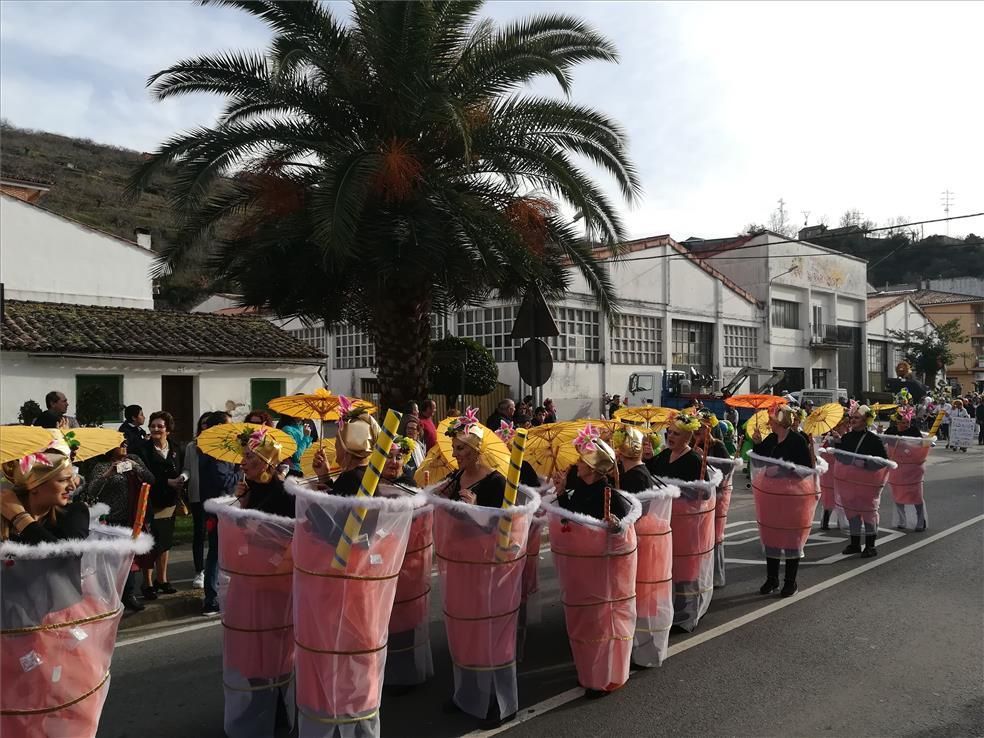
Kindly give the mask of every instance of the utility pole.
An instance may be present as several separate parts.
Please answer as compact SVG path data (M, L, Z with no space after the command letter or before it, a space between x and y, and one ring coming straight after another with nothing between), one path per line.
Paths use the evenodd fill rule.
M949 229L950 225L949 218L951 207L955 198L955 193L946 188L941 194L941 202L946 218L946 236L949 237Z

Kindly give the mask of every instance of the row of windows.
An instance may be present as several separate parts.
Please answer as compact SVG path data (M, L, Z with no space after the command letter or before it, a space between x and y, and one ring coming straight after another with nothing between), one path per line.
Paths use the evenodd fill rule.
M551 307L560 335L546 339L556 362L601 362L601 317L599 311L572 307ZM615 364L650 366L663 364L663 321L660 317L632 314L620 314L611 329L611 362ZM517 304L496 307L461 310L456 315L456 335L476 340L490 350L498 363L515 362L515 351L526 339L512 340L509 336L519 309ZM673 367L679 369L697 368L711 374L713 361L713 323L673 320ZM375 360L375 349L367 334L349 325L341 324L335 330L333 363L335 369L373 368ZM726 367L755 366L758 362L758 329L753 327L725 325L723 335ZM328 333L322 328L307 327L288 331L291 335L327 353L328 349ZM443 318L432 316L432 339L437 340L445 334Z

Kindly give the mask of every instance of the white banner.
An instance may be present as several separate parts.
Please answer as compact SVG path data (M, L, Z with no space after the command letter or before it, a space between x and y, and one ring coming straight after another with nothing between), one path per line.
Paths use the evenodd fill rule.
M977 435L976 422L973 418L964 418L952 418L950 424L950 436L949 445L961 448L966 448L974 444Z

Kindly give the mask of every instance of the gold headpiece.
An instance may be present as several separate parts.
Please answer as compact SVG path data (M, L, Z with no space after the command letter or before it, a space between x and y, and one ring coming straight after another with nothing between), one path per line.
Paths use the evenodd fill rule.
M642 458L644 435L638 428L627 426L619 427L613 434L612 439L612 444L619 454L625 458L630 459L635 459Z
M16 490L27 491L31 490L51 479L64 470L72 466L70 456L55 450L51 450L40 453L29 454L19 459L4 463L2 469L4 474Z
M378 438L380 427L377 421L367 413L363 413L355 417L349 419L343 424L339 424L337 439L351 456L360 459L368 458L371 454Z

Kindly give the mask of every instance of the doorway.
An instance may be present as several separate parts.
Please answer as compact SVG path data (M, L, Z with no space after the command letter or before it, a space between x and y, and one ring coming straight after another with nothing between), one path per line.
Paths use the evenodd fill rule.
M162 409L170 413L174 419L174 426L173 437L178 441L185 443L194 439L195 410L194 405L194 376L162 375Z

